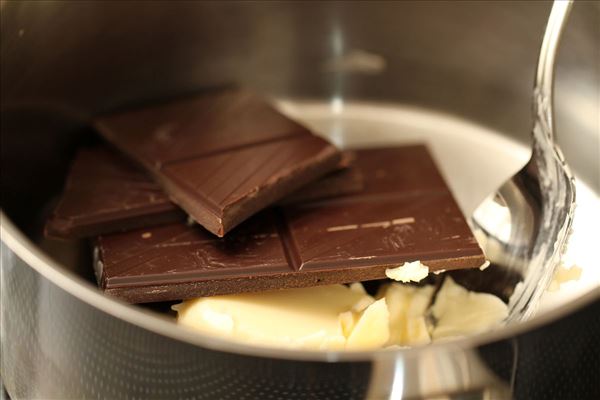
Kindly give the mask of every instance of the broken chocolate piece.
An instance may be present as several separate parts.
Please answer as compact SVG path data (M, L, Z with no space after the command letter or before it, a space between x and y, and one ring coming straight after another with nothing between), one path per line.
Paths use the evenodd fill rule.
M364 189L360 192L265 210L239 226L221 240L200 228L177 224L100 237L97 242L98 256L96 267L100 286L105 292L133 303L184 299L199 296L259 291L369 280L385 278L385 269L418 259L433 271L478 267L486 260L451 194L424 145L393 148L358 150L355 165L364 178Z
M147 169L175 203L179 205L195 220L211 232L221 237L239 223L299 188L335 169L341 160L340 152L325 140L312 134L308 129L278 112L260 97L244 90L228 89L168 103L99 117L95 121L95 126L107 140Z
M148 175L122 156L105 147L80 149L72 164L63 193L53 214L46 224L45 229L46 236L65 239L83 238L139 228L156 226L167 223L186 220L186 214L169 199L160 186L151 179ZM342 162L339 166L340 170L332 172L285 197L282 201L287 204L352 193L363 189L363 180L358 170L349 166L353 159L352 152L343 152Z

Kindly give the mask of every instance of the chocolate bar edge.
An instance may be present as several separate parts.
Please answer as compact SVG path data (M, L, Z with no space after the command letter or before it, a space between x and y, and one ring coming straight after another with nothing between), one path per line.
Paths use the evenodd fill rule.
M85 223L75 224L72 218L65 218L53 214L46 223L44 227L44 236L52 239L65 240L82 239L104 234L122 232L181 221L185 221L186 215L184 211L170 204L162 204L150 213L147 209L142 213L134 213L122 216L120 218L107 221L101 221L97 218L89 219Z
M167 283L135 286L125 283L121 286L117 284L112 285L103 280L104 276L100 270L102 266L101 261L97 261L94 266L96 273L101 276L101 288L107 294L133 304L178 300L182 300L199 297L291 289L306 287L307 278L312 280L312 286L318 286L334 284L344 284L381 279L386 279L385 269L400 266L396 264L382 265L375 267L369 266L352 268L344 271L344 279L340 280L339 270L308 271L301 276L293 273L287 274L274 274L269 276L224 278L207 281L180 281L175 281ZM475 268L485 263L485 257L481 255L475 255L428 261L424 259L419 260L430 268L431 272L443 270L458 270L464 268ZM285 286L280 285L283 277L285 281ZM218 285L210 285L214 282L218 282ZM454 264L449 268L447 264Z

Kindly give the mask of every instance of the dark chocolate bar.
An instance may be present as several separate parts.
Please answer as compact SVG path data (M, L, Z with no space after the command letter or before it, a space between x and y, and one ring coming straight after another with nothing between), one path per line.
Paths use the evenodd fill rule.
M354 165L364 177L364 188L361 192L304 203L271 208L256 215L219 240L201 227L189 227L182 223L98 237L95 267L100 287L107 293L133 303L173 300L213 295L301 287L385 278L385 269L419 259L432 270L469 268L482 266L485 258L449 190L424 145L392 148L359 150Z
M228 89L155 106L103 116L95 119L95 126L106 139L149 171L173 201L179 205L195 220L211 232L221 237L245 219L272 204L295 190L335 169L341 158L340 152L325 140L312 134L308 129L278 112L260 97L244 90Z
M364 187L364 179L362 173L351 165L336 171L331 172L315 181L304 186L284 198L277 203L281 205L290 204L298 204L321 199L347 195L360 192ZM340 166L348 164L342 163Z
M158 184L153 181L148 175L122 156L105 147L83 148L77 154L72 164L63 193L53 214L46 223L45 234L50 237L68 239L88 237L145 227L151 227L167 223L186 220L186 214L170 200ZM359 171L350 167L353 157L351 152L343 152L342 162L339 166L340 170L332 172L286 196L282 201L287 204L352 193L362 190L363 181Z
M174 205L160 187L142 170L137 168L121 155L103 147L79 150L72 164L63 193L51 217L46 223L45 234L51 237L70 239L95 236L101 234L121 231L179 221L185 221L187 215L180 208Z

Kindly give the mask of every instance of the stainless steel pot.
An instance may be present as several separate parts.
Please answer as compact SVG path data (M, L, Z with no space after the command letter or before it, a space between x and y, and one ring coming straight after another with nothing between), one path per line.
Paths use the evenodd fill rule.
M407 104L454 114L526 142L530 128L531 83L539 45L550 6L547 2L263 2L50 2L0 1L1 27L2 251L1 288L2 312L2 379L11 398L24 398L324 398L599 398L600 390L596 374L599 369L600 305L598 290L584 291L571 301L522 324L452 342L405 350L355 353L317 353L253 348L185 331L155 312L123 304L103 296L93 287L87 251L62 251L41 242L39 223L61 185L73 149L88 137L85 127L91 115L126 104L235 81L279 97L379 101ZM596 192L600 192L599 166L600 2L577 2L566 32L557 69L557 120L559 140L577 175ZM349 54L361 55L361 63L337 62Z

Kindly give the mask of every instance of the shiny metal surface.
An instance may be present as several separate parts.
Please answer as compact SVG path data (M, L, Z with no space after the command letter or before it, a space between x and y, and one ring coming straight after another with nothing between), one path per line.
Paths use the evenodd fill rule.
M540 298L551 280L564 252L573 221L575 208L575 179L559 147L554 141L554 95L553 90L554 70L559 43L572 6L572 1L555 1L549 16L539 55L533 91L533 103L532 154L528 163L482 203L475 211L472 218L473 224L479 232L479 237L487 257L493 263L523 276L522 281L509 300L509 322L521 321L534 315ZM502 223L498 224L498 212L507 215Z
M53 253L52 258L39 247L40 222L52 196L58 192L74 147L89 139L83 129L90 115L137 101L158 98L229 81L239 82L274 96L290 98L315 98L336 104L349 100L371 100L412 105L454 114L527 141L530 121L531 76L550 4L546 2L260 2L50 2L0 1L0 98L2 153L2 262L0 283L2 306L2 378L12 398L383 398L400 396L446 398L504 398L507 393L526 398L546 398L565 386L575 398L597 398L597 387L586 386L585 371L598 365L587 349L597 347L600 325L588 315L598 315L598 293L587 293L550 313L496 332L424 348L346 354L279 351L253 348L194 334L149 311L121 304L98 293L88 277L89 265L81 254ZM559 140L575 172L599 192L599 148L589 145L600 136L593 112L598 108L600 4L582 1L575 5L558 60L556 106Z

